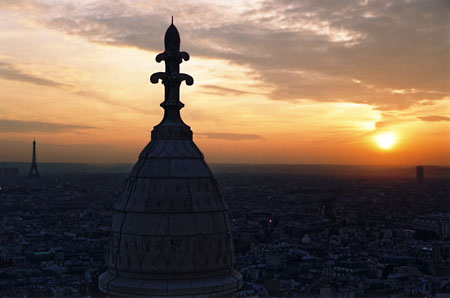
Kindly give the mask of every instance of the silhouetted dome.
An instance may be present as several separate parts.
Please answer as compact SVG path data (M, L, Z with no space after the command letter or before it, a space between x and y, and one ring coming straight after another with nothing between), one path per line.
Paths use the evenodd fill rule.
M99 288L113 297L145 297L160 296L221 297L232 296L242 284L242 275L233 269L234 263L234 251L227 206L219 192L218 185L204 159L203 155L192 140L192 131L181 119L179 112L183 105L179 100L179 87L182 80L192 85L193 79L188 75L178 73L178 66L181 60L190 58L187 53L167 50L179 44L179 36L175 26L171 25L167 31L165 39L166 51L157 56L157 61L166 61L166 73L157 73L152 75L151 82L156 83L161 79L165 86L166 93L164 101L161 105L165 112L163 120L153 129L150 143L143 149L136 164L128 177L124 190L115 204L107 261L107 271L99 277Z

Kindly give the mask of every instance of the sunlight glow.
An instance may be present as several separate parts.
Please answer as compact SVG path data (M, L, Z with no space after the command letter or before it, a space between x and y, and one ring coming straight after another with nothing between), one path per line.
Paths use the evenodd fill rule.
M395 143L397 138L395 134L391 132L384 132L386 133L382 133L376 136L377 145L383 149L390 149Z

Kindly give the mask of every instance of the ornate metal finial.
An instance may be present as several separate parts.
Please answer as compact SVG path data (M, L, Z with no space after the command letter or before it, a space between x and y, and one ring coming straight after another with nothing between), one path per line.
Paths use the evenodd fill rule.
M179 98L180 91L179 91L181 83L185 80L187 85L193 85L193 79L189 74L180 73L180 69L179 64L181 64L183 60L188 61L190 55L186 52L180 51L180 37L177 29L172 23L167 30L164 39L165 51L156 56L156 60L158 63L165 60L165 72L158 72L151 75L150 79L151 83L156 84L160 79L165 87L165 99L160 105L164 108L165 112L163 120L159 125L166 125L175 126L178 124L184 124L181 119L179 111L184 105Z

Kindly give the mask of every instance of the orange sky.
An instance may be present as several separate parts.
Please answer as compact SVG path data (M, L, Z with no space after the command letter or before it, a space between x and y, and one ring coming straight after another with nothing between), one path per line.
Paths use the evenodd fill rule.
M164 70L164 65L155 62L155 55L163 50L163 38L172 14L181 36L181 49L191 54L191 60L181 65L181 71L194 77L194 86L181 86L182 117L194 132L194 139L210 163L289 163L413 165L418 164L450 165L450 108L449 75L450 59L448 1L357 1L291 0L241 1L233 0L219 5L217 1L54 1L2 0L0 6L0 161L30 161L33 137L38 141L38 162L59 162L133 163L149 139L151 129L162 119L163 86L149 84L149 75ZM381 149L376 142L376 136L384 132L393 132L397 139L392 149Z

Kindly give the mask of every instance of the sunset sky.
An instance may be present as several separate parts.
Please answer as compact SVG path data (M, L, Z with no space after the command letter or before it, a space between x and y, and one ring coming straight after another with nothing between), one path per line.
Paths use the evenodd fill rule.
M153 72L164 71L164 64L155 62L155 55L163 51L163 37L172 16L181 36L181 49L190 53L192 59L181 64L181 71L194 77L194 86L181 85L182 118L194 131L194 139L209 163L345 164L403 165L429 164L450 166L450 9L448 0L334 1L315 0L219 1L130 1L0 0L0 161L29 161L34 137L38 144L38 162L133 163L150 138L150 131L162 118L163 85L151 85L148 78ZM381 146L379 136L384 133L394 137L392 146Z

